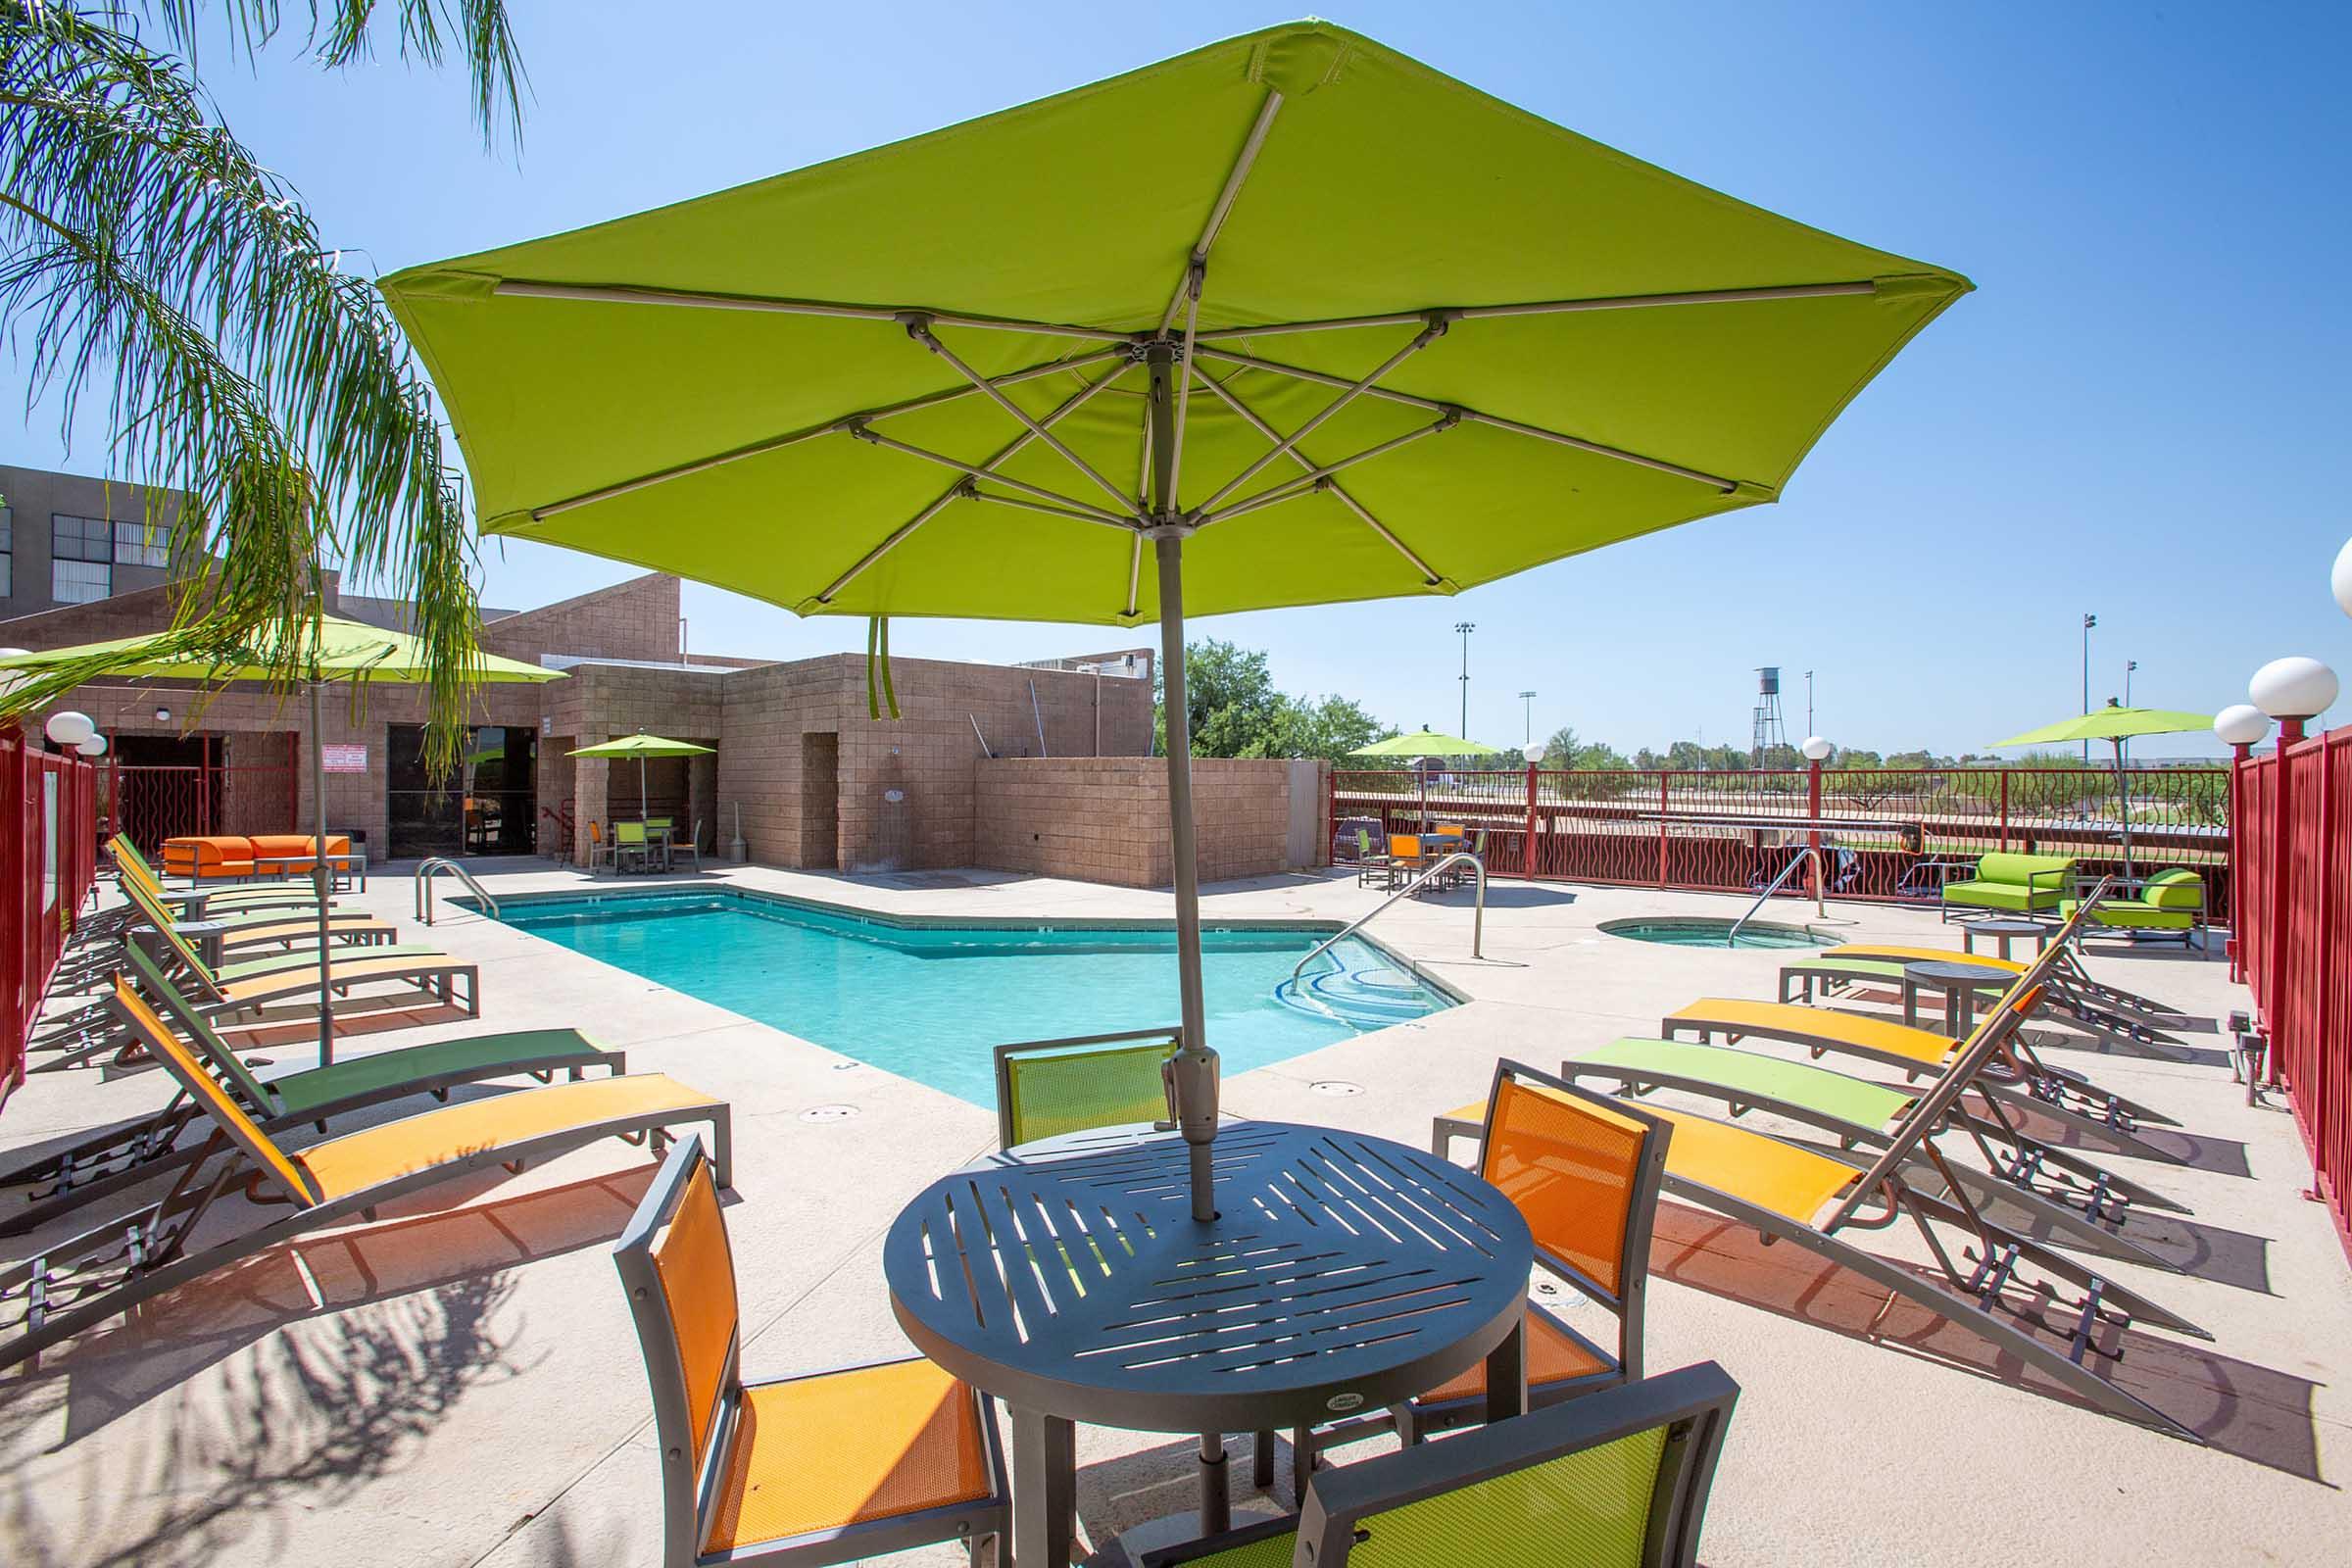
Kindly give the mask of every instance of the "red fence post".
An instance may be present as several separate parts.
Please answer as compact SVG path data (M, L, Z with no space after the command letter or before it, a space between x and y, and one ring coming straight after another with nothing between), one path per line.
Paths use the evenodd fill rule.
M1823 760L1809 759L1807 816L1814 825L1809 828L1807 842L1812 857L1809 872L1817 901L1826 894L1822 863L1820 858L1821 837L1818 825L1821 815L1823 792Z
M1526 777L1525 826L1523 872L1524 879L1531 881L1535 879L1537 870L1538 794L1538 764L1532 760L1527 764Z
M2243 860L2241 822L2243 811L2240 777L2248 762L2251 747L2244 744L2233 744L2228 790L2229 834L2228 868L2230 879L2230 935L2225 946L2231 981L2241 983L2245 980L2243 901L2241 891Z
M1663 890L1668 884L1668 814L1671 773L1661 770L1659 777L1659 810L1657 875L1656 885Z
M2293 792L2289 750L2304 739L2302 720L2289 717L2280 721L2271 812L2273 824L2271 931L2268 936L2268 995L2257 999L2271 1046L2267 1054L2269 1083L2276 1088L2282 1080L2281 1059L2285 1053L2286 972L2288 966Z
M2009 849L2010 825L2010 789L2011 775L2009 770L2003 769L2000 775L2000 831L1999 848L2005 854Z

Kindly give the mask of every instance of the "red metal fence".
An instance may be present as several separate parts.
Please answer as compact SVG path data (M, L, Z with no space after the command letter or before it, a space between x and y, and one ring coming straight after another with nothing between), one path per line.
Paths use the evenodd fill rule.
M23 1080L26 1039L61 953L93 884L97 844L97 768L85 760L47 754L13 731L0 734L0 909L6 916L0 920L0 1102Z
M2352 727L2344 727L2239 764L2237 785L2239 880L2235 957L2243 969L2270 1041L2270 1076L2289 1088L2293 1111L2315 1166L2315 1193L2328 1204L2348 1253L2352 1253Z
M230 766L214 764L100 764L100 820L128 837L144 854L159 858L163 842L172 837L218 834L244 835L300 831L296 824L299 774L294 760L285 763Z
M1353 859L1360 834L1370 844L1427 822L1457 822L1485 838L1487 864L1497 875L1723 891L1758 891L1817 842L1830 897L1935 901L1944 873L1989 851L2014 850L2071 855L2086 873L2122 869L2124 813L2111 768L1826 769L1816 809L1810 770L1732 772L1667 771L1566 772L1530 769L1416 774L1408 769L1333 771L1328 820L1335 860ZM2230 872L2228 768L2127 768L2132 864L2137 871L2187 865L2205 876L2212 908L2228 908ZM1789 876L1788 894L1811 897L1810 868ZM1836 825L1808 830L1807 818Z

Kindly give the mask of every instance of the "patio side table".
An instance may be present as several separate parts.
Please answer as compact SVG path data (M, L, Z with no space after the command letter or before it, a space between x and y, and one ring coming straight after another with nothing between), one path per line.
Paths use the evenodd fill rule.
M2015 977L2008 972L1984 965L1957 960L1910 962L1903 967L1904 1024L1917 1027L1917 999L1921 989L1939 989L1944 995L1946 1032L1959 1039L1973 1024L1977 995L1981 990L2005 988Z
M946 1369L1007 1401L1013 1433L1015 1568L1066 1568L1075 1503L1075 1423L1201 1435L1201 1531L1224 1529L1229 1516L1220 1435L1307 1426L1421 1394L1486 1360L1491 1420L1526 1410L1524 1319L1533 1239L1512 1202L1473 1173L1392 1141L1323 1127L1250 1121L1221 1131L1214 1147L1219 1217L1204 1224L1190 1218L1186 1143L1144 1124L1073 1134L1005 1151L933 1183L893 1221L883 1258L894 1313L917 1348Z
M2042 952L2055 934L2055 928L2040 921L2023 919L1990 918L1962 922L1964 951L1972 956L1976 953L1975 942L1981 938L1995 942L1998 958L2010 960L2012 944L2018 941L2033 941L2036 956Z

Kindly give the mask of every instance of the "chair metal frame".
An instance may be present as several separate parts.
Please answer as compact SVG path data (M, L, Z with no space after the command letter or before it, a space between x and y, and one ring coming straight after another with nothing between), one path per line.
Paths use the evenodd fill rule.
M975 1568L997 1556L996 1545L1009 1539L1010 1492L992 1397L970 1389L991 1481L988 1497L812 1531L707 1555L701 1548L738 1437L743 1395L748 1388L762 1388L918 1359L894 1357L800 1373L748 1386L741 1379L740 1312L724 1355L700 1467L692 1465L694 1417L675 1327L653 1254L655 1239L674 1218L696 1172L710 1161L696 1134L678 1140L614 1246L613 1260L626 1293L644 1355L662 1452L663 1562L666 1568L697 1568L719 1563L830 1564L950 1541L965 1542ZM734 1258L721 1213L720 1235L731 1272Z

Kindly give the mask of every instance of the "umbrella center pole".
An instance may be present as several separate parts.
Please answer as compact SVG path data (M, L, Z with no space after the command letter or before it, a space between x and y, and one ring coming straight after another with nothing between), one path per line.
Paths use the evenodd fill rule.
M1189 1149L1193 1218L1202 1223L1216 1218L1211 1173L1211 1150L1217 1129L1219 1094L1218 1054L1205 1042L1196 826L1192 797L1182 579L1182 544L1192 527L1176 519L1172 345L1154 344L1148 353L1153 514L1159 521L1151 529L1157 570L1168 780L1183 1040L1166 1067L1171 1112Z

